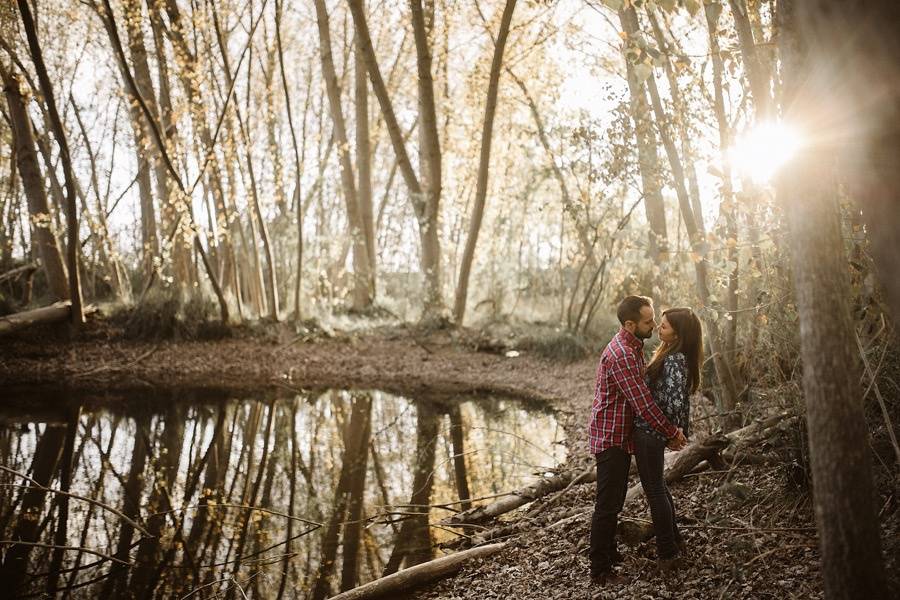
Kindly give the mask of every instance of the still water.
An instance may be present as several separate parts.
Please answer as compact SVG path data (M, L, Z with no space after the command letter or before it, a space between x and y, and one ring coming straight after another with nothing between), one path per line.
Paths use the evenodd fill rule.
M440 547L461 535L440 525L441 518L527 484L564 460L563 434L552 413L508 399L493 397L405 397L377 391L332 390L246 398L215 391L148 391L100 401L60 393L36 402L15 397L0 409L0 597L143 598L321 598L445 553Z

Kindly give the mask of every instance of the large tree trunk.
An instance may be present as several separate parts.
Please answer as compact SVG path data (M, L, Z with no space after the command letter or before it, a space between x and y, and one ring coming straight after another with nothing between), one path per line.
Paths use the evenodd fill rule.
M816 0L797 4L797 25L809 47L808 55L812 70L827 80L821 86L829 92L822 97L821 109L827 108L833 127L850 136L842 141L850 153L848 160L851 170L851 191L858 202L868 230L873 257L895 319L900 319L900 278L895 275L900 260L900 171L897 167L897 158L900 154L900 41L897 36L896 25L900 19L900 3L889 0L843 3L836 1Z
M476 187L476 194L458 278L454 308L454 318L457 324L462 325L465 312L470 274L484 211L487 192L493 129L499 86L499 81L504 51L510 28L516 0L507 0L502 14L500 28L495 44L489 79L484 118L482 130L480 156Z
M778 183L778 197L786 212L791 234L793 277L800 320L801 352L815 505L826 597L833 598L888 598L879 532L865 418L860 385L860 367L850 303L849 271L841 230L836 173L838 152L858 139L840 139L848 130L856 134L870 125L872 134L881 136L885 131L861 119L884 119L897 125L897 69L898 46L893 28L900 11L895 2L844 3L822 0L802 3L783 2L779 4L781 25L780 46L783 69L786 118L804 131L816 134L785 169ZM874 140L897 144L896 128ZM886 196L884 202L896 206L896 196ZM891 98L878 97L885 90L893 93ZM867 80L866 75L875 75L881 79Z
M17 167L28 202L30 219L32 223L33 243L36 246L46 274L51 294L55 300L69 299L69 290L67 277L58 242L52 228L53 223L44 185L44 181L36 155L34 135L24 99L21 95L19 78L5 69L0 63L0 74L10 113L11 126Z

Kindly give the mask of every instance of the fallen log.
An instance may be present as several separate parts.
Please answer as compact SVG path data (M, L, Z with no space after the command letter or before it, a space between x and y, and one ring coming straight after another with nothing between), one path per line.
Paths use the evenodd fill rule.
M397 594L436 580L456 572L469 560L486 557L495 554L505 547L505 543L498 543L485 546L481 546L446 556L408 568L388 576L377 579L373 581L333 596L331 600L367 600Z
M591 480L589 475L582 471L567 471L548 478L543 478L531 485L489 504L475 507L450 516L442 520L441 524L447 525L478 524L513 510L547 494L563 489L575 479L581 477L583 482L590 481L596 479L596 473Z
M0 335L8 334L35 324L44 323L51 323L63 321L69 318L71 301L60 301L49 306L27 311L12 314L0 317Z

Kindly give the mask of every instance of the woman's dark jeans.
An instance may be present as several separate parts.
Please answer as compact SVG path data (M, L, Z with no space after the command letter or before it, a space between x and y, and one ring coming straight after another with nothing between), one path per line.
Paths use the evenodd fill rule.
M675 522L675 510L672 498L664 478L664 453L667 443L635 427L633 434L636 461L640 478L650 509L654 526L659 559L667 559L675 557L678 553L678 544L682 538Z

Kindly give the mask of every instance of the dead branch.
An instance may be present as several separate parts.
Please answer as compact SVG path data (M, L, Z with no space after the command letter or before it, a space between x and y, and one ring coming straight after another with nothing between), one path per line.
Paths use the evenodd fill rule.
M137 530L143 535L150 538L154 537L146 529L117 509L94 499L72 493L44 486L27 475L7 467L0 465L0 470L4 471L22 478L29 482L35 487L43 491L76 499L95 505L114 514Z
M82 552L100 557L100 558L122 564L128 566L133 566L133 564L88 548L73 546L64 546L35 542L31 542L19 540L0 540L0 545L24 545L52 549L59 549L67 551L73 551Z
M37 260L13 269L2 274L0 274L0 282L18 277L23 274L28 275L38 269L40 264Z

